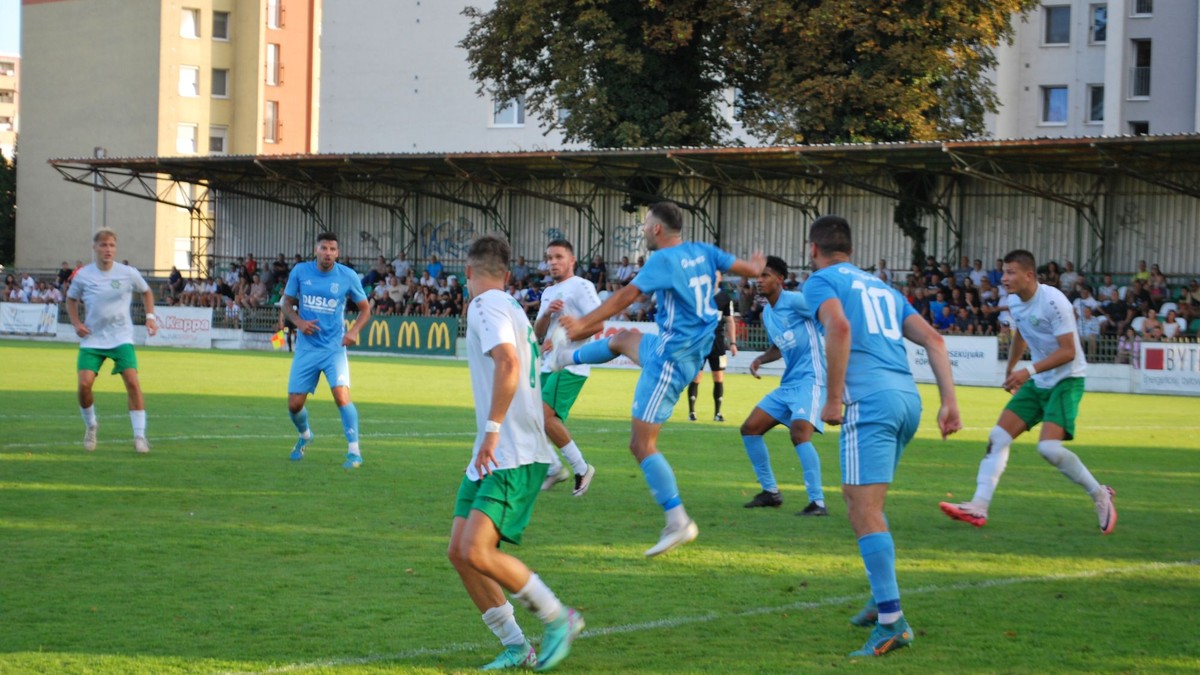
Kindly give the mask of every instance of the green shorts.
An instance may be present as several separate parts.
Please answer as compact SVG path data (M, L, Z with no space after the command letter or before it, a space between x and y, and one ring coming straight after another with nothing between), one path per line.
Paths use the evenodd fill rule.
M1028 380L1011 399L1005 409L1013 412L1030 428L1043 421L1055 424L1063 428L1067 434L1065 440L1073 440L1078 407L1084 392L1084 377L1065 378L1050 389L1037 388L1032 380Z
M552 408L561 420L566 421L573 405L588 378L563 370L552 373L541 373L542 400Z
M132 344L124 344L114 348L106 349L80 348L77 359L77 370L81 371L85 370L99 373L105 359L112 359L114 366L111 374L117 374L127 369L137 370L138 366L135 350Z
M548 464L534 463L511 469L498 470L478 481L473 481L464 475L457 494L454 517L468 518L472 510L479 510L492 520L500 534L501 540L519 545L524 531L530 521L535 501L540 492L548 470Z

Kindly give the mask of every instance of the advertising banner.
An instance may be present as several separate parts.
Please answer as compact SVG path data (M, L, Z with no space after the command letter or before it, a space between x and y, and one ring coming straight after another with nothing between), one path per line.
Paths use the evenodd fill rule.
M373 316L361 332L358 344L348 347L350 351L371 352L382 352L413 355L455 356L459 318L447 318L398 316ZM353 324L347 321L347 327Z
M166 346L184 348L200 348L207 349L212 347L213 333L212 320L213 312L211 308L159 306L154 309L159 330L155 336L147 335L146 344L150 346Z
M610 337L623 329L645 334L659 334L658 324L651 322L606 321L601 332L592 338L593 341ZM640 367L625 356L620 356L614 360L604 364L595 364L591 367L601 367L634 369Z
M1167 393L1200 396L1200 343L1143 343L1141 347L1140 362L1140 385L1135 389L1139 393Z
M1000 376L1002 369L998 361L998 340L993 336L968 336L946 335L944 338L952 368L955 383L960 385L997 386L1003 382ZM916 381L930 383L935 381L925 349L905 339L910 368Z
M9 333L34 335L55 336L57 329L58 304L48 304L0 303L0 333Z

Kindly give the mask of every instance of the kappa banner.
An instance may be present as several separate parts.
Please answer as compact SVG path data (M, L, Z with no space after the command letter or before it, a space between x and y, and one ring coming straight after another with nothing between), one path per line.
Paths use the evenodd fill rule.
M165 346L187 348L202 348L207 349L212 347L213 334L212 317L214 312L211 308L159 306L154 309L159 330L155 336L147 335L146 344L152 346Z
M459 320L455 318L378 316L371 318L362 331L357 345L348 348L353 351L384 352L407 354L455 356ZM347 327L353 324L347 321Z
M1143 343L1141 347L1140 364L1140 385L1137 390L1141 393L1167 393L1200 395L1200 344L1192 343Z
M57 326L58 304L48 304L0 303L0 333L10 333L34 335L56 335Z

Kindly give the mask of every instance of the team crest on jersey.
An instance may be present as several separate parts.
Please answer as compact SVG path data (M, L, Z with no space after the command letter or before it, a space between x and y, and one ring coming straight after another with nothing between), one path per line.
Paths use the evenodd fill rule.
M337 293L339 290L339 283L335 282L330 284L330 291L333 293Z
M112 288L115 289L120 289L121 287L121 282L118 280L113 279L110 283Z

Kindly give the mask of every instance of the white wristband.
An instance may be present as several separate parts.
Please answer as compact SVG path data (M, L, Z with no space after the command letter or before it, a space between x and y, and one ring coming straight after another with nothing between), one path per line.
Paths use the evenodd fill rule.
M1033 363L1029 363L1025 368L1025 369L1029 374L1031 378L1037 374L1037 372Z
M499 433L501 430L501 423L496 421L488 420L485 425L485 433Z
M147 320L153 320L157 321L157 318L155 314L151 313L147 313L145 316L146 321Z

